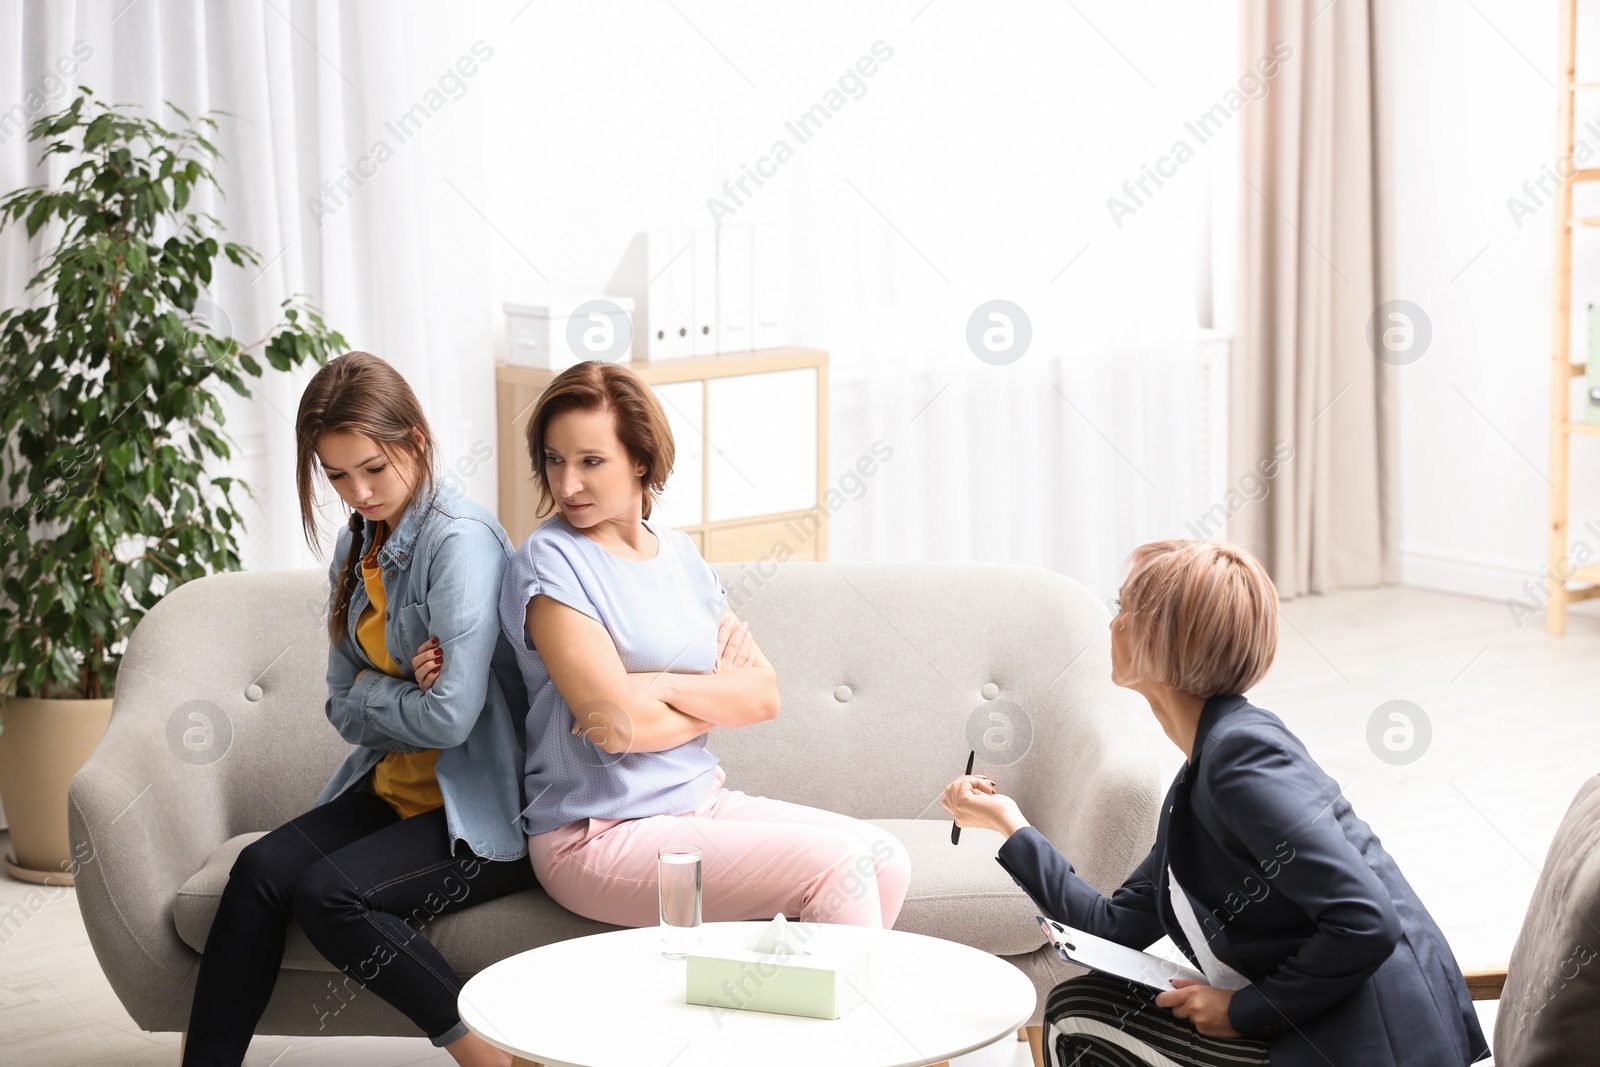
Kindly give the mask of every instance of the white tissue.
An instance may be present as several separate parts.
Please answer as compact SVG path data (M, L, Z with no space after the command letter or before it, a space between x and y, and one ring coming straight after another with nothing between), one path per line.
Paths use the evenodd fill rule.
M791 956L801 956L809 954L800 947L801 941L795 937L795 930L788 922L785 916L780 913L769 923L747 940L746 947L751 951L764 954L783 954Z

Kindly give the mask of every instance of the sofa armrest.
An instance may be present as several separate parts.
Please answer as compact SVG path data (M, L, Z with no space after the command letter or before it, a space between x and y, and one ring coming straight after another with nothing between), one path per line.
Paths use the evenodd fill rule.
M1116 889L1147 855L1154 843L1165 788L1161 758L1182 759L1162 734L1142 699L1109 683L1109 647L1097 642L1076 666L1078 689L1058 698L1075 706L1050 707L1030 715L1035 738L1029 752L1005 778L1024 815L1074 866L1079 876L1105 895Z
M152 1031L183 1029L190 1009L187 990L200 956L178 937L172 914L179 889L226 840L246 832L271 829L305 810L347 749L322 718L322 662L327 653L314 598L327 584L320 572L223 573L184 584L162 598L137 626L121 659L109 727L68 791L68 818L80 908L92 947L115 992L138 1025Z
M1161 799L1155 761L1148 756L1118 746L1094 759L1063 768L1060 778L1031 783L1032 804L1022 812L1071 863L1085 881L1106 895L1116 889L1148 854L1154 843Z
M136 698L119 685L109 729L71 784L68 800L69 830L80 911L96 957L119 999L140 1028L152 1031L182 1029L189 1009L182 989L200 957L178 937L171 911L179 888L229 835L219 797L219 776L182 772L208 769L183 767L128 707ZM125 684L130 674L123 669L119 680Z

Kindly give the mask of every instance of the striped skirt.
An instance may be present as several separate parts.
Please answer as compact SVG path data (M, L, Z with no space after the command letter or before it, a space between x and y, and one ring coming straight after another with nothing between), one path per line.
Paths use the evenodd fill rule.
M1050 992L1042 1026L1048 1067L1239 1067L1269 1064L1266 1042L1249 1039L1224 1039L1201 1036L1191 1023L1154 1004L1157 990L1101 973L1090 973L1063 982Z

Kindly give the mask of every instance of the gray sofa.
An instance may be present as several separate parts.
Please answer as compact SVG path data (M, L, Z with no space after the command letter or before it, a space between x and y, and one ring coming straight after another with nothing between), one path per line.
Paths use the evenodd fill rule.
M1034 907L993 859L999 836L968 830L955 848L938 797L966 760L970 736L979 747L979 771L991 774L1092 884L1108 892L1127 875L1152 845L1160 796L1155 757L1165 744L1142 700L1110 684L1106 609L1087 589L1051 571L996 565L791 563L769 572L749 563L715 568L779 673L784 711L771 723L714 733L710 744L728 770L728 787L845 812L887 827L911 852L913 878L897 928L962 942L1002 956L1027 973L1041 994L1032 1024L1039 1023L1046 990L1073 972L1042 947ZM136 628L122 661L109 730L71 787L69 812L82 914L97 958L129 1014L146 1031L184 1029L201 949L233 859L244 844L308 808L347 749L323 717L327 580L321 571L223 573L186 584L162 600ZM286 1035L416 1035L407 1019L333 970L293 928L283 969L259 1032ZM425 931L464 979L509 954L610 928L578 916L534 890L433 920Z

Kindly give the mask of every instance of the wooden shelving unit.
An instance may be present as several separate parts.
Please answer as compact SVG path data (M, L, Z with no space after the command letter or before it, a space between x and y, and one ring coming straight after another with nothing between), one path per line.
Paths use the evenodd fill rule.
M819 350L787 347L633 363L627 365L646 383L657 388L677 386L691 388L697 409L678 429L680 466L689 448L697 452L699 499L692 512L671 523L691 536L708 562L827 560L828 353ZM718 477L713 458L719 442L726 446L723 402L717 399L719 382L748 381L795 371L806 372L814 384L805 396L787 397L766 411L772 420L767 447L790 450L801 446L782 438L782 427L800 419L810 424L815 443L804 464L803 484L792 494L798 506L728 515L719 505ZM526 424L536 402L557 372L501 363L496 364L499 518L513 543L520 544L541 520L536 514L537 494L525 445ZM751 468L740 472L743 479L763 480L760 446L742 450L736 461ZM669 419L686 413L667 405Z
M1564 634L1568 607L1573 603L1600 597L1600 562L1568 571L1570 554L1569 533L1570 447L1573 434L1600 436L1600 426L1572 421L1571 379L1586 375L1586 365L1571 360L1572 244L1574 233L1581 228L1600 227L1600 217L1573 216L1573 188L1576 183L1600 181L1600 167L1575 170L1557 192L1552 337L1550 522L1548 544L1550 595L1546 608L1546 630L1552 634ZM1561 0L1557 146L1559 158L1572 159L1575 149L1575 99L1577 91L1600 89L1600 83L1575 81L1577 0Z

